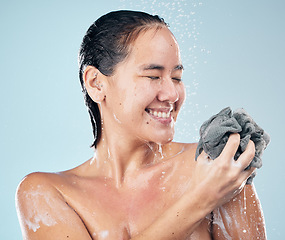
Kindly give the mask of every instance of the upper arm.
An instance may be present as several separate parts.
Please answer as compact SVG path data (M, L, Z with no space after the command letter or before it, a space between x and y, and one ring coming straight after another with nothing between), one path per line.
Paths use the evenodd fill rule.
M212 234L213 234L214 239L261 239L259 240L266 239L265 223L262 210L261 205L253 185L246 185L241 193L234 198L229 202L214 211L213 230Z
M22 182L19 184L16 195L16 204L18 216L22 231L23 239L31 240L34 239L79 239L86 240L91 238L83 222L73 209L67 204L58 190L52 185L47 177L47 174L39 173L33 173L24 178Z

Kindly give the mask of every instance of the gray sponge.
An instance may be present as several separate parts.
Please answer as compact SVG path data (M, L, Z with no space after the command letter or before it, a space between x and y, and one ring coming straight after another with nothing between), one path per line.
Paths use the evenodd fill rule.
M240 133L240 144L238 149L234 157L236 161L241 154L245 150L250 139L255 143L255 150L256 150L254 158L248 167L260 168L262 166L262 162L261 157L265 148L266 148L270 141L270 136L261 128L256 124L252 118L248 115L244 109L239 109L234 112L228 107L219 112L219 113L211 117L210 119L203 123L200 129L200 138L196 152L195 159L196 160L203 150L210 156L213 160L219 156L226 144L231 133ZM247 184L251 184L254 176L252 176L247 180Z

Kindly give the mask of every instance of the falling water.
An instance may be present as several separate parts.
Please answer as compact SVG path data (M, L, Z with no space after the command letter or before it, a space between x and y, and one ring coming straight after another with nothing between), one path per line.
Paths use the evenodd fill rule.
M203 22L199 13L203 8L204 4L200 1L194 0L167 0L163 1L151 0L127 0L120 0L120 8L125 9L138 10L147 12L151 14L156 14L165 19L180 45L182 61L185 69L183 76L183 81L186 88L187 97L178 118L178 122L176 129L175 140L185 142L197 141L199 136L198 131L200 127L201 123L199 116L202 108L207 108L207 106L201 106L196 99L198 94L199 78L199 71L196 69L203 64L207 63L206 59L207 55L211 53L206 47L202 45L200 38L200 30Z

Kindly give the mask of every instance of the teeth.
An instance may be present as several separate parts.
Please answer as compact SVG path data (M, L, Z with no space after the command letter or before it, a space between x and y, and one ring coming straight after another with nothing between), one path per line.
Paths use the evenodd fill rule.
M150 114L156 117L163 118L169 118L170 116L170 112L160 112L154 111L150 109L148 109L149 114Z

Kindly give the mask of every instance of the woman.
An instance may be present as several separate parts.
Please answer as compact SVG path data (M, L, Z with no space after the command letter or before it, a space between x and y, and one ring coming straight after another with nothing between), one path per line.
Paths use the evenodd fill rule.
M250 141L244 153L234 163L233 158L239 144L239 134L232 134L220 156L212 162L203 151L196 162L194 157L197 144L172 143L174 132L174 124L185 97L185 88L181 79L183 68L180 57L178 44L162 18L141 12L127 11L117 11L102 16L87 31L80 49L80 79L93 126L95 154L93 158L73 169L58 173L31 173L20 183L17 193L17 208L24 239L135 239L265 239L265 228L261 208L253 186L244 184L255 169L244 170L249 164L254 156L254 143Z

